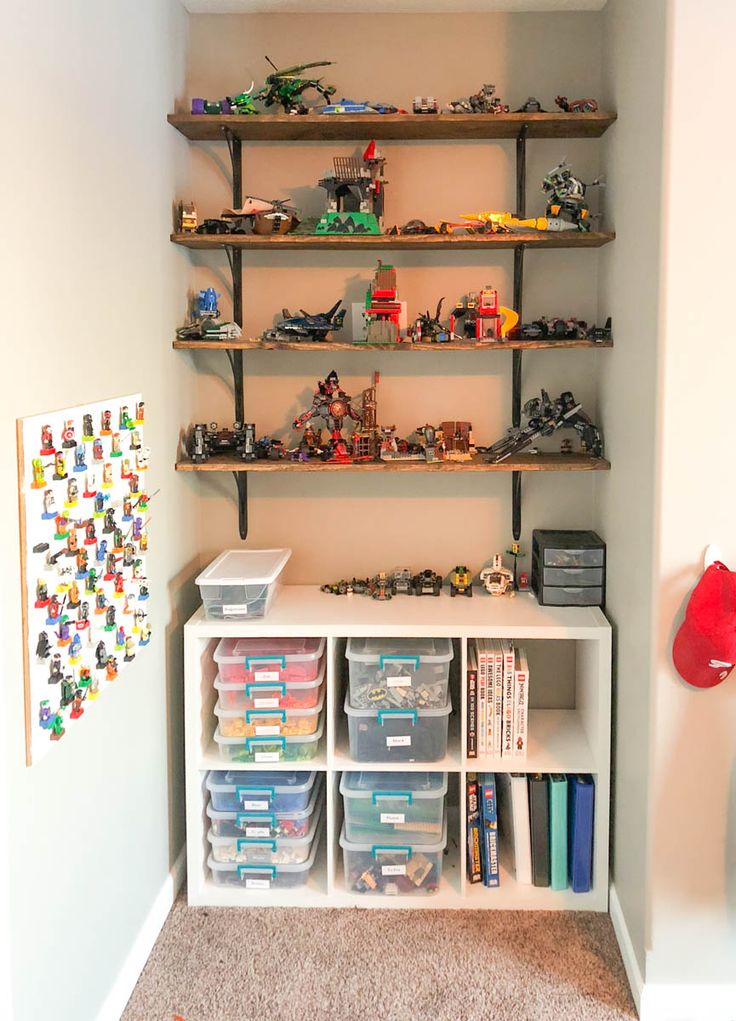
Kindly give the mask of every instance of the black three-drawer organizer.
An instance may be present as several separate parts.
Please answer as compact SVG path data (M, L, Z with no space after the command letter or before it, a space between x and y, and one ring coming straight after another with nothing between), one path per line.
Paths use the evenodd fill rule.
M532 587L540 604L559 606L605 606L606 544L593 530L560 530L534 529L532 537Z

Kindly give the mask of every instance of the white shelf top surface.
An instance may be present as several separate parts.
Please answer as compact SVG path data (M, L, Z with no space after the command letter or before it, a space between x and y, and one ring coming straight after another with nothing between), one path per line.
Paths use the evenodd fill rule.
M318 586L284 586L266 616L235 622L207 618L201 606L186 624L186 630L202 637L262 635L304 636L321 635L340 637L381 635L392 637L467 637L595 639L610 630L610 624L598 607L562 607L540 606L532 593L519 593L514 597L493 597L478 589L472 598L461 596L452 598L446 590L438 597L397 596L388 601L379 601L363 595L339 596L321 592Z

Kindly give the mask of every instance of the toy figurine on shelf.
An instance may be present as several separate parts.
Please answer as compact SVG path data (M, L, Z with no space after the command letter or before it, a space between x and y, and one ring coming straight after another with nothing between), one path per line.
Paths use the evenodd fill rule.
M341 431L345 418L349 418L358 424L362 424L362 417L352 408L352 398L341 388L339 378L335 370L332 370L323 381L318 381L311 407L301 415L294 419L292 424L294 429L300 429L315 416L320 417L325 421L330 432L330 439L326 449L326 460L346 463L350 462L350 455Z
M288 205L289 199L264 199L249 195L245 197L241 206L237 209L227 208L222 211L221 217L226 224L230 233L245 234L250 230L257 235L283 235L294 229L299 223L299 212L292 206ZM203 230L198 232L207 233Z
M400 341L400 321L402 306L397 294L396 270L393 266L382 263L380 259L373 280L366 293L364 316L366 327L364 336L354 339L354 343L379 344L394 344Z
M314 230L314 234L381 234L386 180L384 174L385 158L376 146L375 141L371 141L364 151L360 162L356 157L333 156L333 171L318 182L328 193L327 212L319 220Z
M181 202L179 212L179 224L181 233L194 233L198 225L198 216L196 207L193 202Z
M263 340L280 342L297 341L326 341L329 334L342 329L346 310L340 308L342 303L339 299L331 308L324 312L311 315L300 308L300 315L292 315L286 307L282 309L282 319L273 327L265 331L262 336Z
M425 569L412 577L412 589L415 596L422 596L429 595L437 597L440 595L442 586L442 577L438 574L430 569Z
M499 305L498 292L488 285L477 293L471 292L463 299L457 303L450 317L449 329L451 336L455 336L459 320L462 331L460 335L463 339L481 342L487 342L503 340L518 322L518 314L511 309Z
M264 86L255 93L253 100L262 102L267 107L279 104L286 114L306 114L308 109L303 100L303 94L310 89L316 91L327 104L336 91L335 86L323 83L321 78L301 78L303 72L312 68L332 66L333 61L317 61L280 69L266 56L266 60L274 70L266 77Z
M479 577L480 582L488 593L493 596L514 595L514 572L504 566L501 555L494 553L491 565L481 570Z
M463 565L457 565L452 571L450 575L450 595L453 597L457 595L463 595L471 598L473 594L472 585L472 579L469 571L467 567Z
M522 410L528 421L526 427L509 429L507 435L489 448L489 463L498 463L530 447L538 437L552 435L558 428L573 428L580 436L583 449L593 458L603 457L603 440L600 432L569 391L564 392L557 398L552 401L547 391L543 389L540 397L534 398L526 402Z
M575 229L585 232L590 231L590 214L586 199L587 187L601 186L602 182L597 178L588 185L574 175L570 166L563 160L544 177L541 187L547 199L546 216L562 222L564 229Z
M51 728L50 739L53 741L57 741L61 739L65 733L64 720L61 711L58 711L54 716Z
M39 726L45 730L50 730L53 724L54 715L51 709L49 700L45 699L40 701L39 708Z
M472 423L465 421L446 421L440 423L440 431L444 448L444 456L445 460L464 461L471 460L476 451L472 430Z
M517 113L543 113L547 112L542 107L540 102L536 97L530 96L521 107L516 110Z
M593 99L581 99L570 101L565 96L557 96L555 100L556 105L564 112L573 113L591 113L598 111L598 102Z
M385 571L381 571L370 581L369 590L371 596L374 600L387 601L392 598L392 591L389 577Z
M45 472L45 466L41 458L33 458L31 462L31 466L33 478L31 485L31 489L44 489L46 485Z
M83 715L84 709L82 704L84 699L84 691L80 688L76 688L71 704L70 717L72 719L78 719Z
M412 113L421 115L428 114L437 114L439 111L439 106L437 100L432 96L415 96L413 101L412 108Z
M40 453L41 457L51 457L57 452L54 445L52 429L50 425L43 425L41 429L41 444Z
M416 343L448 343L452 339L449 330L442 325L440 317L444 298L441 298L438 302L434 316L428 310L416 318L412 333L412 340Z
M38 662L41 663L50 656L51 645L48 636L48 634L44 631L39 632L36 648L36 657Z
M232 113L229 101L225 99L214 101L199 97L196 97L191 99L191 111L192 115L228 115Z
M495 95L495 85L485 83L478 92L465 98L452 101L448 103L446 108L450 113L465 114L491 114L496 115L509 113L509 106L501 102Z

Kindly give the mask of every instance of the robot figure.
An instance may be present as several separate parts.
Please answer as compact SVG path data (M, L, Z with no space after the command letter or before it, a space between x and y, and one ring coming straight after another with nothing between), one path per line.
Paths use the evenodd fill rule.
M556 218L571 225L581 231L590 231L589 209L585 199L587 188L602 185L599 178L587 185L573 174L570 166L564 160L545 176L542 183L542 188L547 198L546 213L548 217Z
M556 400L551 400L547 391L542 389L541 396L527 401L523 408L523 414L529 421L524 428L510 429L507 435L488 448L489 463L498 463L527 448L540 436L551 436L558 428L574 428L581 438L583 449L595 458L603 456L603 439L601 433L569 391L563 392Z
M342 390L337 372L333 369L324 380L318 382L313 398L312 407L293 421L293 428L299 430L313 417L318 416L324 419L330 432L330 439L323 455L323 459L345 463L351 461L346 442L342 436L341 430L346 416L362 426L362 417L352 408L352 398Z

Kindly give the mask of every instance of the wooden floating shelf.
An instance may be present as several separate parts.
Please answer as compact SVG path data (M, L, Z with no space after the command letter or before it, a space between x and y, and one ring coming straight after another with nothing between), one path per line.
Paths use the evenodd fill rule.
M170 114L167 121L191 141L223 141L225 128L244 141L308 141L361 140L375 137L380 140L427 140L516 139L525 125L528 138L595 138L600 136L616 121L616 114L604 112L573 114L559 111L544 113L477 114L473 115L455 114L422 115L408 114L370 115L325 115L313 113L305 115L194 115L187 113Z
M542 472L605 471L610 470L610 462L603 458L595 458L582 454L541 454L537 455L520 455L513 459L508 459L499 464L488 464L482 455L477 455L468 461L445 460L428 464L423 461L374 461L358 463L281 461L260 460L252 462L246 462L234 456L215 456L205 463L195 463L189 460L178 460L175 467L178 472L261 472L268 473L299 472L422 472L439 474L461 472L499 472L528 471Z
M426 343L370 344L343 342L290 341L285 342L248 339L244 340L174 340L173 348L179 350L223 350L329 352L351 351L404 352L500 352L512 350L598 349L613 347L613 340L597 342L587 339L559 340L528 340L508 339L502 342L484 343L461 342L445 343Z
M259 251L302 250L427 250L482 250L490 248L511 249L518 247L553 249L578 248L598 248L614 240L615 232L585 232L571 230L558 232L528 231L482 235L473 234L408 236L396 235L320 235L290 234L275 236L262 236L250 234L213 235L190 233L170 235L173 243L192 249L207 250L230 248Z

